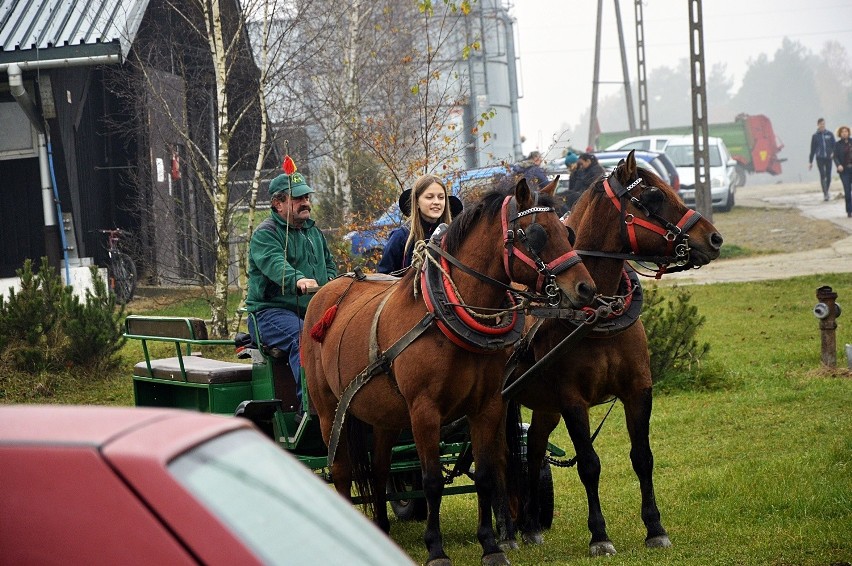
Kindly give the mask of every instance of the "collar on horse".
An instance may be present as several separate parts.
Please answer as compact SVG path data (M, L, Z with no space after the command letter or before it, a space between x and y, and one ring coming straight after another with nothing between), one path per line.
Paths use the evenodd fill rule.
M603 180L604 191L609 199L621 214L621 228L622 240L626 241L625 246L631 248L631 253L626 254L578 250L579 255L602 257L654 263L658 266L654 276L659 280L665 272L674 272L689 269L689 239L688 232L702 217L697 211L689 209L675 225L647 207L637 198L630 193L633 189L643 184L642 179L638 176L624 187L613 174ZM637 226L651 231L663 237L667 243L666 256L649 256L641 254L636 233ZM627 212L627 203L634 205L649 221Z
M449 279L445 274L449 272L448 254L431 241L427 251L435 261L424 261L420 280L420 286L428 311L434 315L436 324L441 331L451 342L466 350L479 353L492 352L508 347L521 338L525 317L522 311L514 310L518 300L513 292L507 288L500 310L507 311L503 321L492 327L481 323L471 316L459 299ZM501 286L505 286L501 282L488 278ZM441 269L435 264L436 260L440 264Z

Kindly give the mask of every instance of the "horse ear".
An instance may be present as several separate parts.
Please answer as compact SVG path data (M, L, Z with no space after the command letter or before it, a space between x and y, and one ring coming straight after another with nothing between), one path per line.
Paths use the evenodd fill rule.
M560 180L560 175L556 175L555 178L544 187L539 190L539 193L546 194L552 196L555 194L555 190L558 184L559 178Z
M626 159L626 169L628 173L628 181L636 178L637 169L635 157L635 150L631 150L628 155Z
M625 187L636 178L636 165L634 151L636 150L631 150L626 157L619 162L616 171L617 178Z
M529 186L528 186L526 178L520 177L515 187L515 197L520 211L526 209L533 205L531 193Z

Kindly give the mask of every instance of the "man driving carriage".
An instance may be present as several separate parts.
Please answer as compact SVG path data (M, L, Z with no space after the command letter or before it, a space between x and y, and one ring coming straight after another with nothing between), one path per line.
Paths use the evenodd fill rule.
M273 179L269 186L271 201L271 216L258 226L251 239L249 248L248 290L246 305L249 314L249 332L269 349L276 348L286 356L297 384L298 397L301 401L299 346L304 315L312 295L305 292L313 288L323 285L336 276L336 265L323 234L311 218L311 196L314 192L299 172L282 174Z

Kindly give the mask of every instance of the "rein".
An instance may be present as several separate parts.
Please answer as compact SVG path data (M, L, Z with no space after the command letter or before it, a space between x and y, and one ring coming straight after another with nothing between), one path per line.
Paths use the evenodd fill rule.
M690 269L689 262L690 249L688 231L703 217L697 211L689 209L675 225L647 207L637 198L630 193L633 189L643 184L642 178L637 177L626 188L611 174L602 181L606 195L621 215L621 234L626 247L631 248L631 253L616 253L582 250L576 250L582 256L601 257L615 259L631 260L640 263L655 263L658 267L653 276L659 280L664 273ZM666 256L647 256L641 254L636 233L637 226L653 232L664 238L667 243ZM627 204L631 204L650 220L642 219L627 211ZM675 267L669 268L673 263Z

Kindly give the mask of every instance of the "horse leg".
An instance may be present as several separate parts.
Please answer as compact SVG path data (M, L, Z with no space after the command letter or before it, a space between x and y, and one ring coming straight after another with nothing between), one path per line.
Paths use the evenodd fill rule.
M670 540L660 521L660 513L656 502L653 484L653 457L649 440L649 425L652 409L652 389L649 387L632 396L624 402L627 428L630 436L631 444L630 456L633 468L639 480L642 501L641 506L641 516L647 530L646 547L667 547L672 546Z
M382 429L374 427L373 434L374 438L372 459L373 475L373 492L375 499L375 511L374 522L386 533L390 533L390 525L387 508L386 490L390 472L392 449L399 435L399 431L395 430Z
M506 454L507 450L505 439L505 409L500 398L490 401L486 408L477 415L468 417L475 466L474 479L478 502L478 523L477 537L483 549L482 564L486 566L508 565L509 561L496 541L495 533L492 524L492 507L499 487L505 485Z
M599 483L601 467L599 458L594 449L590 436L588 408L582 405L572 405L562 410L563 417L576 452L578 474L586 490L588 507L588 527L591 533L590 548L590 556L613 555L617 552L606 531L606 525L600 504L599 491Z
M539 472L543 464L546 453L549 436L558 425L561 417L558 413L547 413L540 411L533 411L531 424L527 432L527 457L528 479L528 491L522 526L522 536L525 543L530 544L540 544L544 543L539 517L540 517Z
M427 515L424 542L428 553L427 566L449 566L451 562L444 550L440 525L440 511L441 501L444 489L444 479L440 459L439 447L440 437L440 412L430 403L428 407L412 408L411 416L412 422L412 432L420 461L423 479L423 489L427 504Z

